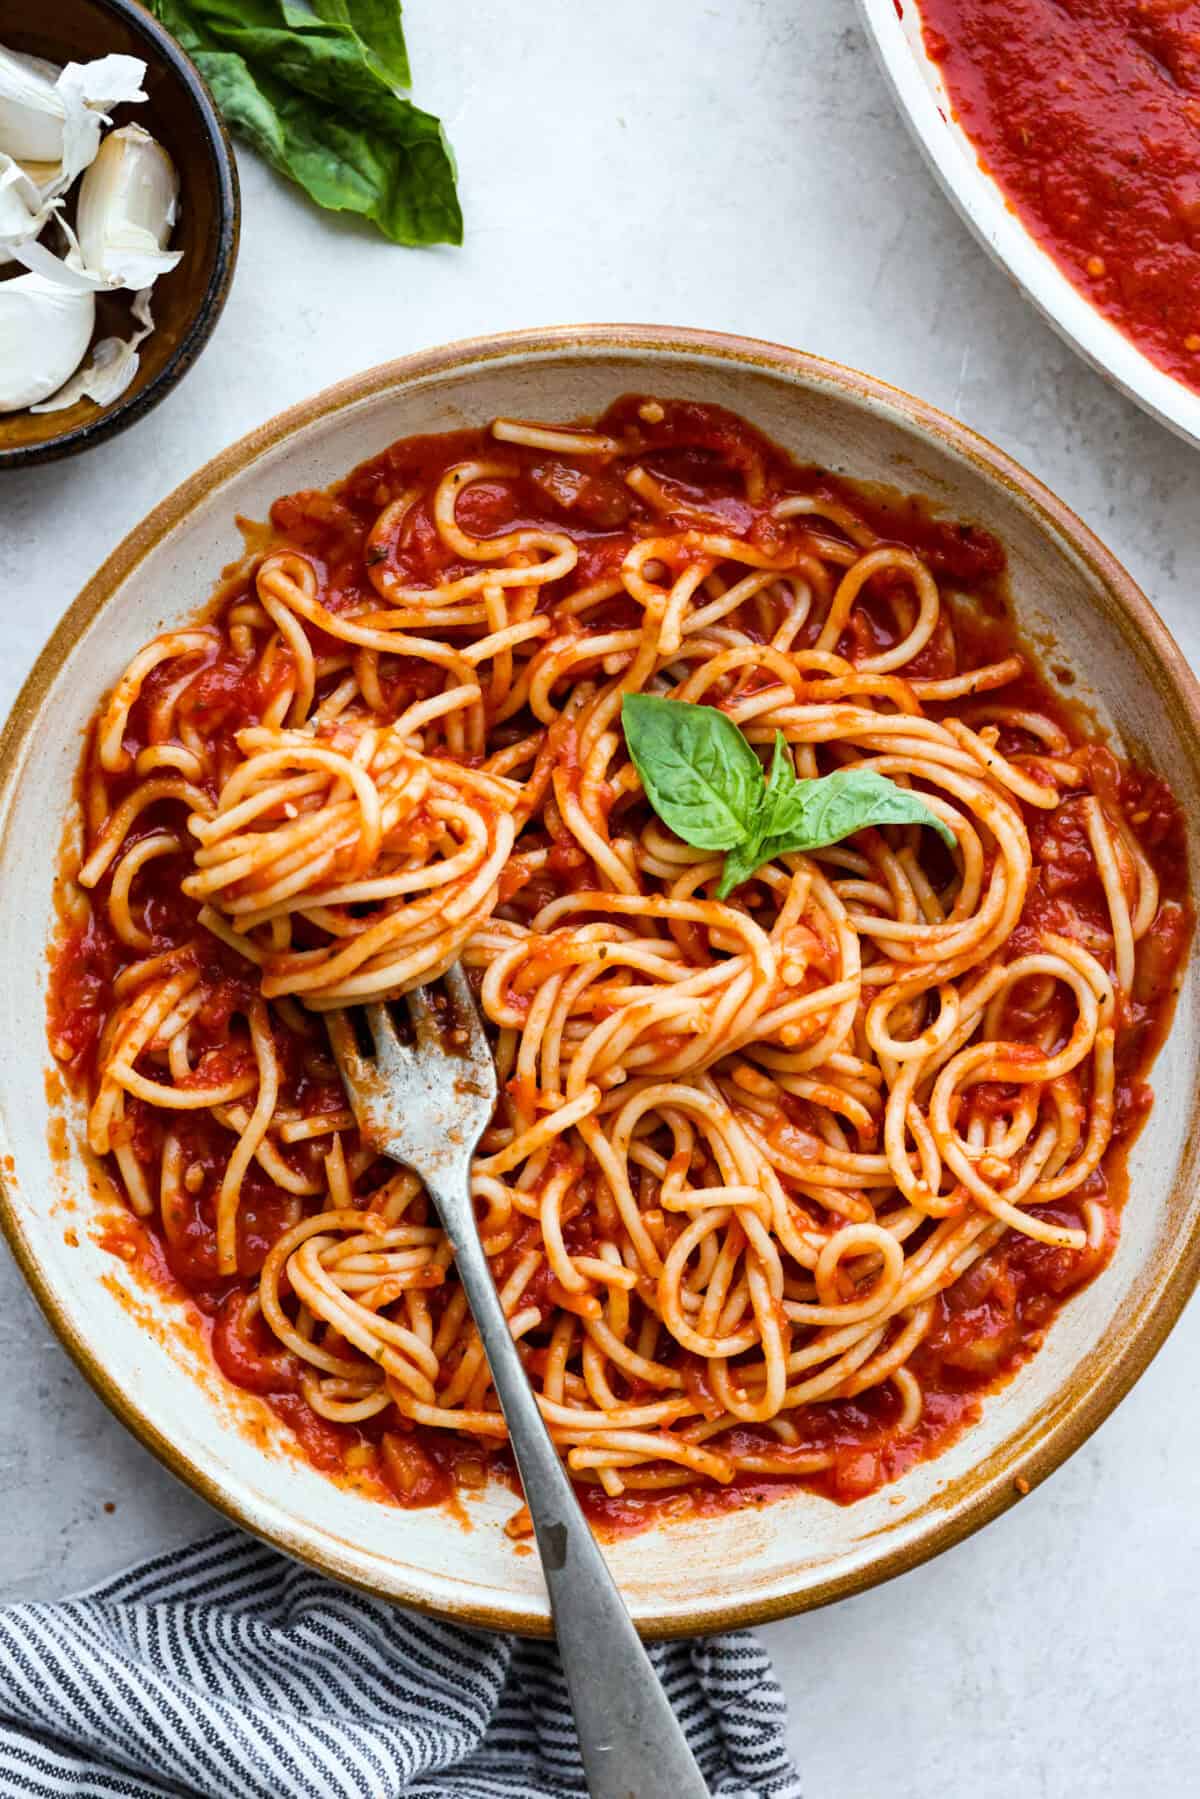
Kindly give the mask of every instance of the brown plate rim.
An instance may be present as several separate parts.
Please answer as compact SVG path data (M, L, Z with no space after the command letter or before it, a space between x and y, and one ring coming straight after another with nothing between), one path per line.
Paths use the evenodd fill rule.
M311 424L392 388L505 358L555 358L599 352L700 355L834 389L849 400L886 409L1004 485L1085 564L1113 601L1113 614L1131 651L1157 667L1177 704L1177 723L1196 777L1200 781L1200 686L1166 627L1132 577L1064 502L1005 452L940 409L859 370L783 345L700 329L634 324L584 324L502 332L421 350L344 379L280 413L211 459L158 504L119 544L69 607L21 688L0 736L0 817L5 813L26 740L35 727L47 689L68 650L140 561L208 495L266 452ZM912 1540L866 1563L791 1593L714 1602L708 1609L655 1616L638 1625L645 1637L659 1639L758 1625L848 1597L916 1567L982 1527L1020 1498L1017 1479L1030 1489L1047 1477L1092 1434L1140 1377L1164 1341L1200 1277L1200 1209L1177 1253L1151 1282L1143 1303L1099 1375L1058 1398L1033 1425L1032 1437ZM101 1399L174 1475L235 1522L291 1556L348 1585L468 1626L539 1637L551 1634L547 1618L518 1605L444 1604L394 1581L385 1589L361 1578L321 1527L249 1515L215 1478L163 1436L107 1374L100 1360L76 1332L25 1239L14 1202L0 1178L0 1226L49 1324ZM1188 1144L1200 1139L1200 1098L1194 1095L1188 1123Z

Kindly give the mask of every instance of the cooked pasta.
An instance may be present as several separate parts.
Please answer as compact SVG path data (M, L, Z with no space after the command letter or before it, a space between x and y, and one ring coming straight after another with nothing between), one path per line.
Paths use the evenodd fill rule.
M361 1145L328 1052L321 1011L399 993L463 962L492 1035L503 1097L473 1165L480 1231L551 1435L595 1507L617 1521L798 1481L853 1499L945 1444L976 1411L980 1393L1037 1346L1062 1296L1104 1266L1118 1231L1122 1153L1149 1105L1140 1075L1163 1029L1190 925L1178 817L1165 785L1091 738L1034 665L1003 610L1003 552L986 534L804 469L718 408L631 398L592 428L498 421L488 431L401 442L330 492L290 495L197 624L163 634L134 660L96 719L82 778L85 843L52 989L52 1044L89 1085L88 1137L181 1281L213 1315L213 1353L230 1378L269 1397L318 1461L417 1503L483 1480L506 1430L446 1242L417 1180ZM719 709L767 763L780 737L788 781L866 769L920 800L932 823L867 826L809 850L781 850L719 899L723 855L675 836L650 806L621 728L625 696L642 692Z

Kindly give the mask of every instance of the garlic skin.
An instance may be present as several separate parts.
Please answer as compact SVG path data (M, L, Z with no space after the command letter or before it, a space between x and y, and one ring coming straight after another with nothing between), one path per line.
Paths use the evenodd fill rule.
M78 293L93 293L115 284L84 268L75 233L60 214L57 219L58 228L68 243L65 255L57 255L38 239L27 239L14 244L11 253L12 259L18 261L29 271L62 288Z
M164 250L177 216L179 185L174 165L163 147L146 131L135 123L108 133L80 185L76 224L80 254L85 268L112 285L118 284L140 290L177 265L183 253Z
M87 351L95 323L95 301L93 292L74 292L35 273L0 282L0 412L16 411L31 406L55 393L76 369Z
M39 191L23 167L4 152L0 152L0 246L9 241L16 242L29 235L37 226L41 203ZM11 259L10 253L0 247L0 264Z
M43 193L49 199L64 193L97 156L101 132L114 106L144 102L148 97L141 85L146 73L146 63L130 56L113 54L86 64L67 64L54 87L64 108L63 154L59 170Z

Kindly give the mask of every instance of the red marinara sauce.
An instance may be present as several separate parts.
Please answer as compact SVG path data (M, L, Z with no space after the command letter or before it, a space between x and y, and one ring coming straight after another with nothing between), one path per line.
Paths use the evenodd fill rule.
M1166 373L1200 390L1200 0L919 0L926 51L941 67L957 120L1028 229L1091 303Z
M578 1489L587 1512L610 1534L682 1513L708 1515L757 1504L798 1484L845 1503L866 1495L947 1446L979 1416L982 1400L1036 1351L1063 1302L1104 1268L1117 1243L1126 1188L1125 1156L1151 1105L1145 1075L1170 1022L1177 971L1192 928L1181 817L1166 783L1091 742L1088 787L1121 808L1160 881L1160 915L1139 946L1135 990L1118 1024L1115 1136L1102 1164L1078 1195L1102 1206L1106 1228L1094 1249L1060 1250L1010 1234L937 1299L933 1326L910 1360L925 1395L920 1425L898 1438L899 1399L892 1385L804 1408L796 1452L831 1451L833 1465L817 1474L738 1478L733 1484L609 1497L596 1485ZM188 1165L204 1177L169 1221L158 1214L104 1234L107 1248L139 1266L151 1287L190 1296L222 1376L271 1405L313 1465L408 1507L440 1503L496 1474L515 1478L508 1455L451 1432L399 1425L385 1413L354 1425L322 1419L303 1400L300 1364L254 1314L253 1299L264 1257L292 1220L294 1201L253 1162L243 1182L236 1277L218 1275L212 1196L229 1153L230 1135L200 1109L178 1119ZM672 524L684 529L698 508L766 548L780 528L769 512L778 490L818 493L848 506L885 541L915 548L943 587L944 619L907 672L932 679L1020 653L1025 669L1001 691L1008 706L1047 713L1077 746L1095 738L1089 718L1043 670L1015 629L1008 601L1003 547L980 527L935 516L923 502L796 465L750 427L717 408L675 401L643 436L641 459L680 508ZM369 602L368 532L397 491L419 483L424 493L393 556L408 578L431 585L448 571L448 555L433 526L428 497L447 466L494 450L482 432L401 440L328 492L300 491L274 503L271 530L311 558L332 611ZM579 549L578 583L615 571L646 522L640 501L611 470L585 471L553 453L505 445L510 474L471 484L458 510L469 531L490 535L523 525L569 532ZM117 1001L113 982L132 957L108 924L106 875L84 918L71 914L52 949L48 1032L63 1073L85 1092L94 1084L99 1033ZM1073 920L1103 926L1105 899L1079 806L1069 800L1049 814L1023 806L1039 870L1005 955L1022 954L1045 928L1070 931ZM205 947L206 1004L191 1024L196 1079L202 1083L249 1065L249 1046L230 1029L257 989L252 968L215 938ZM180 714L195 731L217 740L262 717L273 697L228 646L183 696ZM196 938L196 905L179 891L191 861L183 851L148 862L138 877L138 904L158 955ZM306 1115L341 1111L345 1100L318 1023L308 1039L281 1038L281 1104ZM840 650L856 660L895 641L895 619L879 582L861 595ZM531 912L589 875L580 851L564 839L517 901ZM393 716L427 688L428 665L396 659L381 678L385 707ZM149 740L151 709L170 669L153 671L130 715L124 741L132 761ZM152 1169L161 1146L161 1116L134 1096L127 1111L139 1158ZM744 466L757 457L773 477L759 506L745 499ZM303 1142L279 1150L295 1172L320 1176L318 1148ZM598 425L618 436L635 425L638 396L619 401ZM564 1303L545 1264L526 1292L531 1302ZM494 1266L501 1280L537 1236L531 1222ZM248 576L230 582L207 613L215 621L247 594ZM169 825L172 813L159 803L142 813L138 835ZM779 1446L763 1426L733 1432L747 1449ZM688 1381L705 1390L707 1362L678 1351ZM1077 1207L1067 1201L1044 1212L1065 1225L1078 1222ZM572 1252L590 1250L585 1225L567 1224ZM605 618L619 628L632 602L618 595ZM997 747L1011 754L1029 746L1005 727ZM548 752L569 762L573 745L551 737ZM122 777L113 778L111 801L122 798ZM363 1194L383 1176L368 1168Z

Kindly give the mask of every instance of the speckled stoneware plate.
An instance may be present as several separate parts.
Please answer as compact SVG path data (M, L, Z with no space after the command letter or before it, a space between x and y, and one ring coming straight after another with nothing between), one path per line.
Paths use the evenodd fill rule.
M981 165L974 145L955 119L940 67L928 56L922 35L919 0L857 0L863 20L900 109L943 188L980 241L1005 268L1025 296L1088 362L1145 410L1192 442L1200 444L1200 394L1158 368L1137 346L1089 303L1028 231L996 182Z
M108 1404L172 1470L244 1526L333 1575L399 1601L472 1623L539 1633L549 1624L537 1562L503 1535L513 1496L497 1490L467 1502L469 1526L440 1511L405 1512L340 1489L299 1460L285 1431L254 1397L220 1386L171 1304L140 1287L138 1274L97 1244L108 1202L91 1190L75 1112L62 1124L47 1096L48 1057L41 1030L53 880L85 721L98 699L149 635L188 616L242 545L234 515L262 518L277 494L331 481L396 438L514 415L564 421L595 414L626 390L712 400L743 414L802 459L925 494L952 515L980 522L1007 545L1021 621L1068 661L1118 740L1169 774L1195 839L1200 838L1200 697L1175 645L1131 579L1067 509L1005 456L944 415L867 377L782 348L696 332L594 326L518 334L423 352L350 380L276 419L211 462L156 509L110 558L67 614L19 698L0 746L0 1009L0 1150L5 1231L54 1328ZM673 1524L612 1545L611 1561L639 1625L650 1635L682 1634L770 1618L856 1591L937 1553L1015 1501L1017 1477L1034 1487L1100 1423L1148 1362L1192 1289L1200 1254L1200 1203L1196 1191L1200 994L1193 962L1169 1044L1155 1068L1155 1113L1132 1158L1132 1198L1115 1262L1067 1307L1042 1353L985 1406L983 1422L940 1458L849 1509L803 1493L750 1513Z

